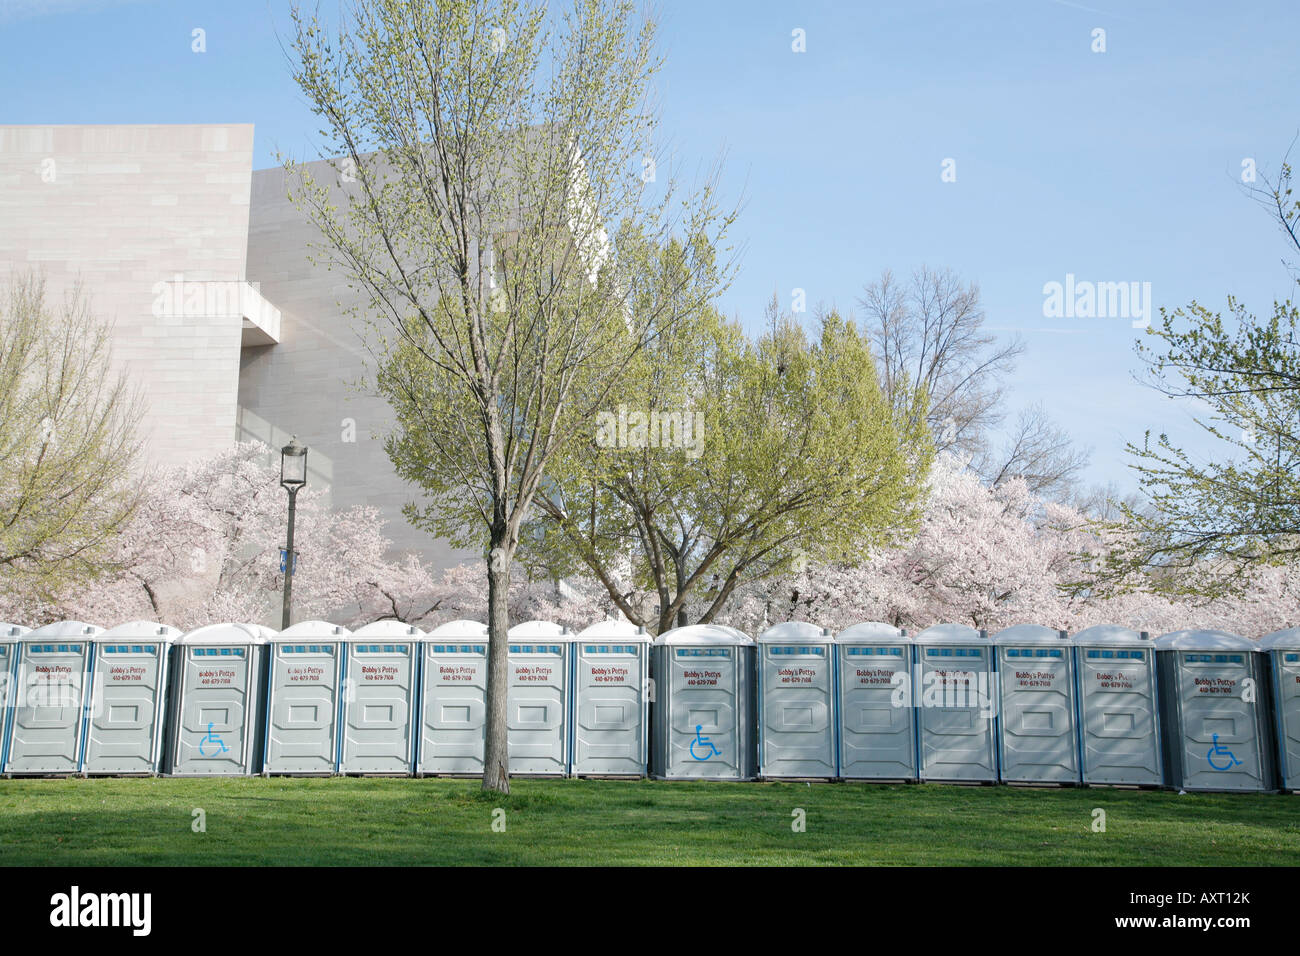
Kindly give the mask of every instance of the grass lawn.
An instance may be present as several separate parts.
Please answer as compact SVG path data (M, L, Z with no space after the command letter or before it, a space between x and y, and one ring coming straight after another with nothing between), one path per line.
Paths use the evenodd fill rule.
M0 780L0 864L21 865L653 864L1050 865L1300 865L1300 798L1270 795L1179 795L1170 792L862 784L625 782L574 780L514 780L510 797L482 795L477 780L346 778L322 779L221 779ZM1094 807L1106 810L1106 832L1092 832ZM792 832L794 809L806 810L806 832ZM207 832L192 832L195 808L205 811ZM494 808L504 809L505 832L493 832Z

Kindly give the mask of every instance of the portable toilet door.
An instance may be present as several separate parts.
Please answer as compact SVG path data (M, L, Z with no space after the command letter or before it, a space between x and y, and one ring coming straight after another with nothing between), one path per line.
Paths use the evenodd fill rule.
M846 628L835 637L838 728L838 773L842 779L916 780L916 711L912 686L913 641L904 630L879 622L863 622Z
M20 638L31 631L28 627L0 622L0 768L4 767L6 763L12 721L13 703L17 696L16 686L17 676L16 672Z
M1270 634L1260 640L1258 648L1266 664L1271 686L1278 773L1281 789L1288 791L1300 791L1300 628L1291 628Z
M90 717L83 770L87 774L155 774L159 772L162 754L165 710L172 645L182 633L175 628L153 622L137 621L111 628L98 636L91 685Z
M1075 656L1077 700L1082 780L1084 784L1147 786L1160 786L1163 780L1154 642L1143 633L1115 625L1097 625L1076 633L1072 641Z
M58 622L27 632L19 640L10 743L3 771L10 774L70 774L79 772L82 765L89 697L89 675L93 664L94 640L104 629L79 622Z
M247 775L259 771L264 729L259 719L265 686L264 642L275 632L255 624L222 623L204 626L181 636L175 641L173 677L173 699L164 772L177 776Z
M754 694L754 641L736 629L718 625L693 625L669 630L654 641L656 697L652 710L652 774L667 779L751 780L755 775Z
M1256 643L1243 637L1212 630L1186 630L1168 633L1155 641L1166 731L1164 746L1167 784L1183 790L1222 791L1264 791L1272 788L1272 750L1269 738L1270 725L1265 715L1265 684L1260 678Z
M762 778L835 778L836 770L832 636L830 631L805 622L784 622L767 629L757 639L758 670L757 692L758 738L758 773Z
M332 775L338 768L338 738L342 649L350 633L347 629L322 621L308 621L297 624L268 638L268 677L265 710L265 752L262 772L267 775Z
M1078 783L1080 779L1072 648L1066 632L1035 625L1018 625L1000 631L993 639L997 655L996 668L1000 703L998 708L1000 780L1010 783Z
M486 625L475 621L455 620L436 627L425 636L421 655L416 774L481 775L484 767L488 630Z
M649 665L648 654L651 639L646 630L627 621L598 622L578 633L574 640L573 710L571 751L573 755L572 771L574 775L645 777L648 763Z
M345 774L409 774L413 772L415 711L417 684L418 648L423 633L412 626L393 620L383 620L366 625L353 632L344 646L342 693L343 706L342 733L339 771Z
M529 621L508 630L510 679L507 708L509 769L510 774L565 776L569 771L569 665L572 636L564 627L548 621Z
M921 779L967 782L997 782L996 723L997 697L994 684L993 648L983 633L961 624L940 624L923 630L916 638L918 669L916 688L921 703L918 711L919 773Z

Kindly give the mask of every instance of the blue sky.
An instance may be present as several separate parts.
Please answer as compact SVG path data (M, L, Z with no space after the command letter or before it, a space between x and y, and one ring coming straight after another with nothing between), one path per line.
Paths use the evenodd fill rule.
M1191 439L1187 412L1133 381L1135 331L1125 318L1044 318L1044 283L1078 280L1150 283L1155 304L1176 307L1194 299L1218 309L1232 292L1259 315L1292 293L1280 234L1239 182L1244 157L1273 174L1300 126L1300 64L1293 47L1300 10L1294 0L1251 4L1098 0L1099 6L1053 0L812 2L659 0L665 66L657 82L662 144L688 173L725 157L723 191L746 202L734 236L746 244L741 270L721 306L755 328L774 290L787 303L794 288L804 289L809 303L855 310L862 286L888 267L902 274L925 262L979 282L990 327L1026 338L1027 351L1009 385L1012 410L1038 400L1094 457L1087 479L1135 487L1122 448L1148 428ZM138 123L251 122L256 125L256 167L273 166L275 149L312 155L316 124L290 81L276 31L287 32L287 5L279 0L0 0L0 116L6 123ZM191 29L205 29L207 52L191 52ZM1094 28L1106 30L1106 52L1092 52ZM807 52L791 51L794 29L804 30ZM941 181L943 160L954 160L956 180Z

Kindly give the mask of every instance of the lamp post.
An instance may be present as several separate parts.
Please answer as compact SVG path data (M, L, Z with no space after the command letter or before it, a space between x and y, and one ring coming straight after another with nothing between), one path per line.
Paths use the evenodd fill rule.
M294 435L289 444L282 448L281 474L280 485L285 488L289 495L288 528L283 596L282 629L287 629L290 625L292 580L294 571L294 533L296 494L307 483L306 466L307 446L300 444Z

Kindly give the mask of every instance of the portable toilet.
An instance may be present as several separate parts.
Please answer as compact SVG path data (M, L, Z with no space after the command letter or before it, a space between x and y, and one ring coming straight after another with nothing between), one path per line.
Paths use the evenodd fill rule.
M564 627L548 621L529 621L508 630L509 652L508 731L509 773L529 775L567 775L569 767L569 665L572 636Z
M421 656L416 769L417 774L479 775L483 773L486 702L488 627L476 621L455 620L436 627L425 636Z
M172 646L181 633L175 628L153 622L135 621L111 628L97 637L91 689L90 715L83 770L84 774L154 774L159 772L162 756L166 702Z
M833 639L830 631L805 622L783 622L767 629L757 639L758 674L757 689L758 743L758 772L762 778L834 778L836 774Z
M703 779L750 780L756 775L754 720L755 644L748 636L733 628L712 624L684 626L658 635L653 646L656 699L652 708L652 775L669 779Z
M1260 640L1258 649L1266 666L1271 692L1272 711L1274 719L1273 733L1277 749L1277 769L1281 789L1288 791L1300 791L1300 628L1290 628L1269 634Z
M1155 653L1148 635L1116 625L1097 625L1076 633L1072 641L1075 656L1077 703L1082 779L1084 784L1159 786L1163 781Z
M339 769L343 774L411 774L414 766L414 715L417 697L418 647L424 633L414 627L394 620L383 620L366 625L351 634L344 646L342 693L343 703L342 733Z
M572 741L573 775L644 777L647 773L649 719L649 650L651 639L646 630L627 621L606 620L595 624L578 633L574 639Z
M983 632L959 624L940 624L923 630L916 638L918 664L917 691L920 705L918 711L919 775L922 780L944 780L968 782L996 782L996 706L993 648Z
M342 650L350 632L345 628L322 621L305 621L267 638L268 675L264 712L265 728L263 774L306 775L330 775L337 771Z
M31 630L27 627L6 623L0 623L0 769L5 766L11 723L12 705L16 695L16 660L18 656L18 644L21 637Z
M59 622L32 630L19 637L11 728L4 772L11 774L69 774L78 772L82 765L89 698L90 673L94 655L94 641L104 629L79 622Z
M1010 783L1078 783L1080 779L1076 725L1074 658L1067 632L1030 624L1008 627L994 636L999 704L998 708L1000 780Z
M1244 637L1213 630L1181 630L1164 635L1155 642L1163 714L1165 778L1169 786L1184 790L1233 791L1264 791L1273 787L1273 756L1266 707L1266 685L1261 676L1262 656L1255 653L1258 645Z
M912 685L913 641L904 630L879 622L864 622L847 627L835 637L838 726L838 773L842 779L916 780L916 710Z
M164 772L177 776L245 775L260 772L264 728L260 720L266 685L265 643L275 632L268 628L254 624L219 623L205 626L176 638L167 749Z

